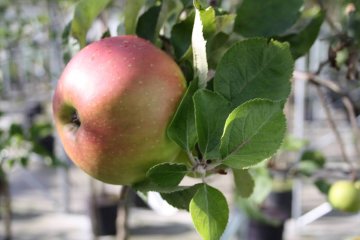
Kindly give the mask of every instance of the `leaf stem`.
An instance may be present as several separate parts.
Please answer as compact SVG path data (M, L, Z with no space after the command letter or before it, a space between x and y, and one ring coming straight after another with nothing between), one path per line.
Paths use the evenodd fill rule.
M187 154L189 159L193 166L196 166L197 165L197 161L196 160L190 151L187 151Z

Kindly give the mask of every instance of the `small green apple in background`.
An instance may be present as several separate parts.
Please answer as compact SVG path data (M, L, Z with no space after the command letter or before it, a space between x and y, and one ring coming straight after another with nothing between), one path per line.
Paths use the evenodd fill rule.
M354 213L359 211L360 209L360 189L355 186L357 185L353 182L344 180L341 180L336 182L331 186L328 194L328 198L330 203L335 209L346 212Z
M359 180L355 182L355 186L360 192L360 180Z
M57 131L66 152L76 165L92 176L106 183L128 185L132 184L143 179L148 169L158 163L174 161L181 149L166 136L166 129L174 114L186 88L186 83L183 75L177 64L166 54L147 41L135 36L120 36L107 38L93 43L81 50L68 64L64 70L58 82L53 99L53 112Z

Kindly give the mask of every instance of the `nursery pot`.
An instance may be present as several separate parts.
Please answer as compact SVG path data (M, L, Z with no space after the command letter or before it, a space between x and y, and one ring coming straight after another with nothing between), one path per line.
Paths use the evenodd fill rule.
M268 223L264 221L254 220L256 219L250 219L248 223L247 236L247 240L283 240L284 225L287 219L291 218L292 200L292 191L288 191L278 192L272 192L268 197L265 202L264 207L262 211L267 218L271 220L276 220L277 224Z
M276 192L271 192L269 196L268 195L267 204L268 208L270 208L279 212L279 217L278 215L280 221L285 221L290 218L291 218L292 212L292 192L293 191L289 190L288 191Z
M92 229L94 235L97 236L116 235L116 225L117 211L119 202L118 198L112 195L101 195L101 196L93 198L90 205L90 210Z
M250 220L248 224L247 236L247 240L283 240L284 223L285 222L283 222L278 225L273 225L254 220Z

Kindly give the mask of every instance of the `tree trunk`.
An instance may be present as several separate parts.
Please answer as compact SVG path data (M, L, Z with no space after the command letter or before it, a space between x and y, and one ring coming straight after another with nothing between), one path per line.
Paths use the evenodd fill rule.
M5 237L4 235L4 240L11 240L12 238L11 223L12 214L11 205L11 198L9 184L6 177L5 173L0 169L0 202L2 202L3 208L4 229Z

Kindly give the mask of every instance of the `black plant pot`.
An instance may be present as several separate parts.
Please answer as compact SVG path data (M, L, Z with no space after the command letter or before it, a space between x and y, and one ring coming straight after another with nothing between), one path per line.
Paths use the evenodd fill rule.
M91 220L93 233L96 236L116 235L116 223L118 204L118 199L113 196L109 195L102 195L91 200L90 209Z
M271 220L275 220L279 224L273 224L255 220L251 218L248 223L247 236L247 240L283 240L283 236L285 221L291 218L292 202L292 191L288 191L280 192L273 192L269 195L264 204L262 211L267 218Z
M247 240L283 240L284 223L277 225L276 226L261 222L253 220L250 220L249 222L247 236Z
M271 192L266 201L267 208L277 212L277 220L281 221L285 221L290 218L291 218L292 212L292 192L290 189L289 191L277 192Z

